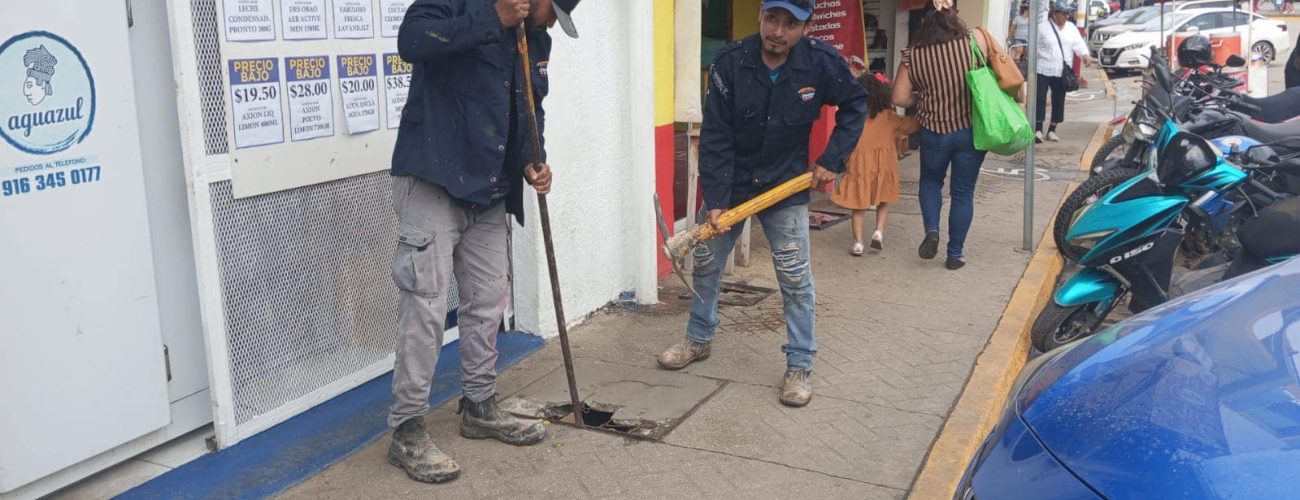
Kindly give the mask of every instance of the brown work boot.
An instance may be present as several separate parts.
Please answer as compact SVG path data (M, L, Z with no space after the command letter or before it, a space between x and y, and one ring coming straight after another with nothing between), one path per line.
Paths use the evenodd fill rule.
M683 368L695 361L707 359L711 353L711 344L707 343L701 343L689 340L673 345L658 356L658 362L662 367L672 370L678 370Z
M412 480L429 483L440 483L455 479L459 476L461 469L455 461L436 447L426 430L423 417L413 417L400 424L393 433L388 456L390 463L404 470Z
M500 409L497 405L495 395L483 401L475 403L464 397L460 399L458 412L462 417L460 431L463 436L470 439L482 439L493 438L510 445L523 446L537 444L546 437L546 429L541 421L520 419Z
M802 407L807 405L811 400L813 393L811 378L811 370L800 370L790 369L785 373L783 386L780 397L780 402L788 406L795 407Z

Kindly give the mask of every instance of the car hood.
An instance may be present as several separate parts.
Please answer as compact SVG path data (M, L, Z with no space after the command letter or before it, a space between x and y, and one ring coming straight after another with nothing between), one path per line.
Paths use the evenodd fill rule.
M1107 498L1289 498L1300 475L1300 378L1296 375L1300 354L1300 258L1211 288L1141 314L1073 345L1041 366L1026 382L1015 400L1022 418L1047 449L1081 479Z
M1153 44L1157 43L1160 37L1158 32L1133 31L1124 31L1114 35L1105 42L1104 48L1122 48L1131 45L1141 43Z
M1117 34L1126 32L1133 31L1136 25L1122 24L1114 24L1112 25L1107 25L1096 30L1096 33L1101 33L1113 36Z

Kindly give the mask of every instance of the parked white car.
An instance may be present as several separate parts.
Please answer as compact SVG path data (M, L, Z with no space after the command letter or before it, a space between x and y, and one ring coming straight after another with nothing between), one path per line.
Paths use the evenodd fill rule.
M1099 22L1089 36L1089 49L1097 56L1105 41L1118 34L1135 30L1152 19L1159 18L1162 12L1162 8L1159 4L1134 8L1120 13L1128 15L1117 21L1104 20ZM1183 2L1167 2L1163 8L1163 14L1167 19L1175 13L1186 10L1199 9L1226 9L1231 10L1233 6L1233 0L1195 0Z
M1118 34L1133 30L1140 27L1152 18L1158 17L1159 11L1158 7L1147 6L1120 12L1103 26L1100 22L1089 38L1089 49L1096 55L1101 49L1105 41Z
M1287 51L1291 44L1285 22L1273 20L1260 15L1220 8L1187 10L1164 16L1163 22L1165 29L1161 30L1161 17L1153 18L1137 29L1112 36L1104 42L1098 58L1103 68L1109 69L1130 70L1146 68L1151 47L1160 45L1173 33L1198 33L1208 36L1237 32L1242 33L1243 43L1249 42L1252 58L1271 62L1281 53Z

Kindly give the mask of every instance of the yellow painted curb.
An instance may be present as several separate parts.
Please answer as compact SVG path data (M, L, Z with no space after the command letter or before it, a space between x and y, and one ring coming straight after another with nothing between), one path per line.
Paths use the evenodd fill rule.
M1099 70L1104 87L1105 91L1105 95L1109 98L1115 98L1117 94L1113 84L1109 77L1107 72L1104 68Z
M1026 362L1031 343L1029 334L1036 315L1050 297L1064 262L1052 239L1046 236L1053 224L1049 221L1039 244L987 344L979 356L962 393L930 450L923 466L914 483L909 500L951 499L969 463L996 423L1012 385ZM1060 204L1077 185L1072 183L1062 198Z
M1109 138L1112 131L1112 127L1109 122L1104 122L1100 124L1084 150L1078 165L1079 170L1086 172L1090 170L1092 160L1100 148Z

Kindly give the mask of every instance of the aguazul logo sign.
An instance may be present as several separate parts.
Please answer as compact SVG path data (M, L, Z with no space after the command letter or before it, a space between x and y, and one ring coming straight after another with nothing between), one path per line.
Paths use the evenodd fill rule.
M45 31L31 31L14 36L0 45L0 135L7 143L26 153L45 155L61 152L82 141L89 135L94 121L96 106L95 84L89 66L76 47L60 36Z

